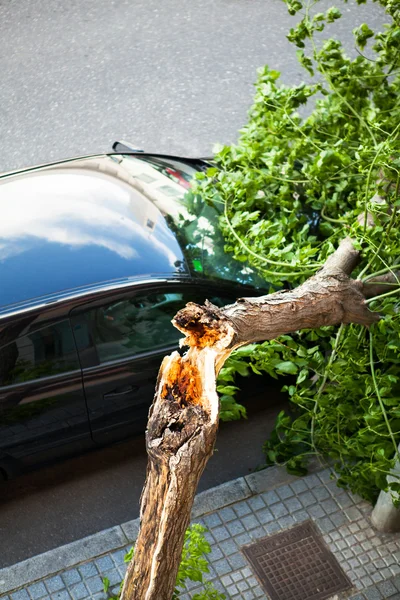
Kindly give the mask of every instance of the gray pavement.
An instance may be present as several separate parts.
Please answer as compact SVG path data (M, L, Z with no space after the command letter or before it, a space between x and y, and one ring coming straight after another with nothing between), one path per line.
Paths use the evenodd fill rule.
M371 505L338 487L329 469L318 470L302 479L288 475L284 470L274 467L230 482L199 494L196 498L192 518L208 528L207 538L211 545L209 580L231 600L269 599L243 552L243 548L254 542L309 520L313 521L321 534L325 544L333 554L349 580L348 589L329 598L359 600L400 600L400 536L396 534L378 534L369 521ZM139 520L134 520L0 571L0 597L6 600L105 600L102 578L109 578L111 593L116 593L125 571L124 555L137 536ZM187 600L200 590L198 582L191 582L180 598Z
M305 74L296 61L295 50L284 37L298 17L289 17L283 0L192 0L186 3L176 0L90 0L83 2L75 0L2 0L0 4L0 172L75 155L107 151L115 138L126 138L148 151L208 156L216 142L229 143L235 140L239 129L245 123L247 110L251 103L257 68L267 63L282 72L285 82L300 82ZM346 4L337 2L346 16L328 31L339 34L349 49L353 49L352 28L366 20L372 27L382 23L380 7L370 1L359 8L353 0ZM320 10L335 4L334 0L324 0L316 8Z

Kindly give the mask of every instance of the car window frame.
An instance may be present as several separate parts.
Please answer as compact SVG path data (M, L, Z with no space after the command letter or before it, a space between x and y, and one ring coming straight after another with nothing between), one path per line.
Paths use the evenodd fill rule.
M119 293L108 294L101 297L92 299L88 302L83 302L75 306L70 310L69 315L82 370L96 369L105 366L123 365L134 360L159 355L165 355L180 348L178 342L164 346L155 350L146 350L142 352L100 362L91 328L89 332L92 340L92 347L83 355L78 345L75 337L74 326L77 317L84 314L88 310L122 300L135 294L140 294L146 291L155 293L158 291L162 292L167 289L171 291L177 286L177 292L192 289L202 291L205 298L209 292L211 296L231 296L233 302L241 290L249 292L249 288L228 281L222 285L220 280L216 281L206 279L187 278L166 280L162 282L148 282L121 289Z

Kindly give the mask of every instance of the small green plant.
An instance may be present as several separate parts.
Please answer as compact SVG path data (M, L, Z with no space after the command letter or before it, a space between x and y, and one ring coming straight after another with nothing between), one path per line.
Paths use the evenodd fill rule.
M179 600L181 594L183 593L186 582L190 580L202 584L204 589L192 596L192 600L225 600L225 595L221 594L211 583L205 580L205 574L210 573L206 556L212 551L210 545L205 537L206 528L198 524L193 524L186 530L184 545L175 588L172 600ZM133 557L134 553L134 546L126 554L124 558L125 563L129 563ZM110 582L106 576L103 580L103 586L105 593L108 593L110 588ZM108 600L119 600L120 592L117 595L109 596ZM122 588L123 582L121 582L120 591Z
M399 455L397 448L400 438L400 274L400 40L400 4L398 0L378 0L390 23L376 33L364 22L354 30L356 56L349 58L339 40L324 38L326 29L342 15L336 6L318 13L319 0L286 0L289 12L301 19L289 32L288 38L296 47L297 56L312 82L288 86L279 83L279 73L267 66L259 69L254 102L237 144L219 148L215 158L216 166L199 175L197 187L191 192L221 209L220 227L225 239L225 248L237 261L249 264L271 285L290 288L298 285L318 270L344 237L350 236L362 251L362 261L355 274L366 286L373 276L391 272L397 280L386 292L368 300L370 307L382 314L382 320L368 331L360 326L324 327L252 346L233 355L221 372L219 383L222 417L234 419L244 415L244 407L235 404L235 373L265 373L275 378L285 376L290 379L285 387L292 404L291 414L280 413L273 434L264 447L267 463L286 465L292 473L305 473L308 457L322 454L332 461L337 472L339 483L373 502L379 490L388 488L387 477ZM308 103L308 116L302 117L298 108ZM400 491L400 482L392 482L389 487L393 492Z

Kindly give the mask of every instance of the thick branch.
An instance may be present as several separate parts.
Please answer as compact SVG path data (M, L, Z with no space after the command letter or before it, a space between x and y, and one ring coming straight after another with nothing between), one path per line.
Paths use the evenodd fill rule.
M322 270L296 289L289 291L283 291L260 297L238 299L236 303L220 309L213 307L214 319L218 317L228 323L235 332L230 348L247 343L271 339L305 328L314 328L342 323L355 323L368 326L379 319L379 314L370 311L365 303L362 282L349 278L349 274L359 261L359 255L352 245L350 240L346 239L340 245L337 251L330 257ZM190 346L201 344L202 319L198 317L202 310L210 311L209 305L202 309L190 303L179 312L175 320L178 327L185 333L191 332L186 342Z
M363 294L367 298L371 298L390 291L394 289L400 285L400 271L398 270L383 275L371 278L364 282L362 290Z
M141 525L133 562L129 565L120 600L170 600L174 589L184 538L198 481L208 460L212 454L217 431L219 406L216 390L216 375L233 349L246 343L270 339L304 328L313 328L341 323L356 323L368 326L380 318L365 305L362 282L350 279L349 275L360 259L350 240L344 240L319 273L294 290L281 292L257 298L243 298L221 309L207 302L202 306L191 303L177 313L173 323L186 335L184 342L190 348L182 358L177 352L165 358L160 369L154 402L150 412L146 441L149 456L146 482L141 501Z

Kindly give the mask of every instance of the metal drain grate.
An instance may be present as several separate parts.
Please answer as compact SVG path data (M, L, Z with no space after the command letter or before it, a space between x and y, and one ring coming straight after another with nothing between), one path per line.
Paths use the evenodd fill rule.
M336 593L350 588L351 584L333 555L326 547L321 536L312 521L308 521L291 529L263 539L242 549L254 569L264 588L272 600L324 600Z

